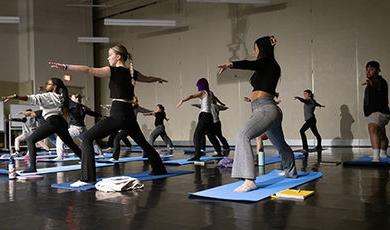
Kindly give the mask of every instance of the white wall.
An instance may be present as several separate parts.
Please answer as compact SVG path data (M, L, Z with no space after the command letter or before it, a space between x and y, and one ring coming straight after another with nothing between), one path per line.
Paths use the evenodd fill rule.
M207 76L211 84L211 89L231 108L221 114L224 134L232 141L240 128L250 114L249 105L241 100L251 91L247 73L235 72L236 77L227 75L217 80L215 66L228 60L235 56L239 58L253 58L252 53L253 41L260 36L272 34L277 38L276 56L282 68L282 76L278 89L282 101L280 105L284 113L283 127L287 139L299 139L299 129L303 122L303 105L291 98L297 95L302 95L303 89L312 88L318 101L327 107L317 110L318 126L323 138L330 140L342 138L367 139L367 134L362 109L363 88L361 84L365 78L364 66L367 61L375 59L381 63L384 77L390 72L390 48L389 44L390 28L386 23L390 20L390 1L348 0L344 1L330 0L290 0L284 5L263 8L222 4L198 4L172 0L121 16L130 18L177 19L181 25L190 26L188 31L173 33L164 33L161 29L151 28L101 27L99 34L111 37L111 41L122 42L134 54L136 68L145 74L162 76L170 81L167 85L137 84L136 93L140 98L141 104L153 108L158 103L165 105L168 115L171 119L167 124L167 132L176 140L190 140L191 122L197 120L197 111L188 104L179 110L174 107L180 98L195 91L195 83L198 78ZM107 46L103 46L99 52L100 65L106 65L105 59ZM107 84L101 84L101 100L108 102ZM153 127L153 119L140 117L138 123L147 125L149 129ZM235 54L229 50L234 40L240 40L234 44L238 48ZM341 105L351 114L341 112ZM351 125L351 115L354 121Z
M0 1L0 16L19 16L22 21L18 24L0 24L0 47L2 51L0 58L0 81L11 82L16 83L14 93L18 90L33 92L38 90L50 77L63 77L64 72L51 70L48 65L48 61L51 60L68 63L76 63L88 65L93 65L93 44L77 44L77 37L82 36L92 36L92 8L86 8L68 7L64 5L70 1L64 0L19 0L15 1ZM94 106L94 81L93 77L72 73L72 80L68 85L84 88L85 97L83 103L93 108ZM29 86L32 80L34 83L31 90L24 89ZM89 118L87 124L91 125L93 120Z

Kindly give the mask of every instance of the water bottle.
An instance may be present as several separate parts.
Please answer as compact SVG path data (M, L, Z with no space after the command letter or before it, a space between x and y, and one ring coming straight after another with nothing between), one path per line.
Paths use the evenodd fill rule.
M12 180L16 179L16 173L15 164L15 160L13 156L10 156L9 162L8 165L8 175L10 180Z
M259 151L258 154L258 166L264 166L265 164L265 155L264 151Z

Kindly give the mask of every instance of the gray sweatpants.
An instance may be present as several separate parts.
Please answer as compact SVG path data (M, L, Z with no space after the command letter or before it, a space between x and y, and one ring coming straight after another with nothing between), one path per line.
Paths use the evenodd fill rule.
M272 98L259 98L251 103L252 110L252 114L250 118L246 123L238 135L236 142L236 146L232 171L232 177L236 178L251 179L255 179L255 175L254 154L251 145L251 140L259 136L265 132L271 142L278 151L282 159L282 166L287 177L295 177L297 173L296 171L294 155L292 150L286 142L284 136L281 125L283 116L281 111Z
M81 135L88 130L87 129L85 126L78 126L70 125L70 126L68 130L69 133L72 138L78 138L81 142ZM57 136L56 143L56 148L57 156L59 157L63 157L64 155L65 145L64 143L59 136ZM94 142L94 151L100 155L104 154L103 153L101 149L97 144L95 140Z
M150 135L149 139L149 143L152 147L154 143L158 136L162 136L161 137L168 148L173 147L173 145L171 140L167 134L165 130L165 126L163 125L159 125L155 127L155 128Z

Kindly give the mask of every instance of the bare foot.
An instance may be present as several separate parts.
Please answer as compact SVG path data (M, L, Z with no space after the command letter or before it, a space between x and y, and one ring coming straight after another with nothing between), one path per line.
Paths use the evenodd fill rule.
M248 192L257 188L255 183L254 180L250 180L246 179L243 184L234 190L234 192Z

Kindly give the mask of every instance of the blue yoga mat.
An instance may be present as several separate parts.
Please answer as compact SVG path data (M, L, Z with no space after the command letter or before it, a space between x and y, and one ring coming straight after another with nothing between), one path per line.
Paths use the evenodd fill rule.
M181 165L185 165L192 164L195 162L193 161L188 161L188 159L178 159L174 160L164 161L163 163L167 165L177 165L175 166ZM218 160L224 158L222 157L205 156L202 156L200 159L200 161L205 161Z
M136 156L138 157L121 157L117 160L116 161L112 161L109 159L97 159L96 162L109 163L123 163L137 161L145 161L149 159L141 156ZM160 155L161 159L168 159L174 157L174 155Z
M234 192L234 190L241 185L243 181L236 182L201 191L189 194L192 196L197 197L217 199L235 201L241 201L256 202L266 198L278 192L282 191L286 189L293 188L303 184L317 179L322 176L322 172L308 172L310 173L302 172L298 172L298 178L287 178L278 174L283 171L278 170L274 170L269 173L265 175L256 178L256 182L258 189L247 192L240 193L238 192Z
M184 150L184 154L193 154L195 153L195 149L184 149L183 152ZM205 153L210 153L215 152L215 149L213 148L206 148L204 152Z
M309 148L308 151L310 153L314 152L318 152L319 151L315 148ZM298 152L302 153L305 151L302 149L296 149L292 151L294 152ZM326 148L322 148L320 151L326 150Z
M184 175L193 173L193 171L180 170L172 170L168 171L168 174L162 175L150 175L148 171L143 172L139 173L125 174L122 176L128 176L139 179L141 181L147 181L161 179L176 176ZM70 187L71 182L66 182L68 183L56 184L52 184L51 187L53 188L66 189L80 191L92 190L95 189L95 185L88 185L80 187L75 187L77 188ZM102 179L102 178L97 179L97 181L103 180Z
M280 155L276 155L272 156L266 156L265 159L265 165L271 165L269 164L279 163L281 162L281 158ZM295 160L301 159L303 159L306 157L302 154L295 154L297 153L294 154Z
M363 156L359 158L349 161L347 161L343 162L343 166L363 166L382 167L389 167L390 165L390 157L385 158L381 158L379 162L373 162L371 156Z
M35 173L21 173L21 171L17 171L17 174L23 176L23 175L40 174L45 174L61 172L72 171L79 170L81 169L81 165L79 164L75 165L71 165L54 167L43 168L37 169L37 172ZM96 163L96 168L111 166L113 166L113 164L103 163Z
M80 158L77 157L73 155L73 156L63 158L62 160L57 160L46 158L36 160L39 162L55 162L53 163L63 162L80 161ZM95 159L99 159L104 158L103 156L95 156Z
M50 158L54 158L57 156L55 155L37 155L36 157L37 159ZM19 161L22 160L26 160L22 157L14 157L14 159ZM9 161L9 158L1 158L0 161Z
M8 170L4 169L0 169L0 175L8 175Z

